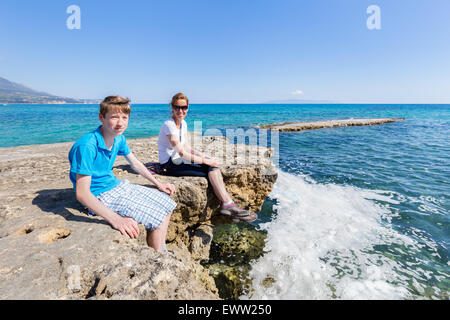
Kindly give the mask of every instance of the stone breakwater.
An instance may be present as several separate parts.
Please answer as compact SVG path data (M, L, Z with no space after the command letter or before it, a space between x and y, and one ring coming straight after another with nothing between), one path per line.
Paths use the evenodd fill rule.
M175 251L175 255L157 252L145 245L145 230L140 225L140 236L136 239L130 239L122 235L99 217L88 217L82 205L77 202L68 176L69 166L67 155L72 143L1 148L0 161L0 299L218 299L218 289L210 271L204 268L200 263L209 259L213 232L216 226L230 222L227 217L218 215L219 204L205 178L185 177L180 178L157 176L160 181L174 184L177 189L172 198L179 204L173 213L168 232L168 247ZM228 191L236 202L247 209L259 211L266 197L271 191L277 177L275 168L270 160L273 153L271 149L255 146L240 148L228 143L224 137L201 137L201 145L194 146L224 161L221 168ZM144 163L157 161L157 137L129 140L130 149ZM118 157L113 170L118 179L127 179L131 182L151 187L148 181L133 172L123 157Z
M330 128L346 126L352 126L375 125L389 123L397 121L405 120L405 118L375 118L373 119L356 119L334 120L321 121L307 122L286 122L278 124L274 124L259 126L260 129L277 130L282 132L297 131L309 130L325 128Z

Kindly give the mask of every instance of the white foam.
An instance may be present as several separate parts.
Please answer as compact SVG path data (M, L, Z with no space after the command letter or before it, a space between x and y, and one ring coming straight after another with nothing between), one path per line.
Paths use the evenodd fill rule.
M394 261L373 251L373 245L397 243L408 250L417 246L414 240L395 231L390 224L391 212L370 199L382 200L395 203L383 190L374 191L330 184L318 184L308 177L297 176L280 171L279 176L270 197L277 200L277 217L272 221L260 226L268 232L266 247L267 253L253 263L250 275L253 279L253 292L240 299L399 299L407 298L409 294L407 289L398 283L407 283L401 272L395 272L402 268ZM272 285L264 285L264 279L271 279Z

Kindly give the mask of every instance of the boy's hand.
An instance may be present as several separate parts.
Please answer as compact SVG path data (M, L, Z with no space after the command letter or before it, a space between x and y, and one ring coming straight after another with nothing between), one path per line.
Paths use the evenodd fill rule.
M175 186L172 184L160 184L160 186L158 188L159 190L168 194L171 195L175 192Z
M119 231L124 235L128 235L131 238L137 238L139 234L139 228L137 222L133 219L131 218L118 216L112 223L113 228Z

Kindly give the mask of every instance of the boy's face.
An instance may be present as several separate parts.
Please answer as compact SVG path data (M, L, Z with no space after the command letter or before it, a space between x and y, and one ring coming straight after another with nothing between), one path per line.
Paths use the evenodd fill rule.
M126 114L121 112L113 112L109 111L111 112L107 112L105 116L103 118L103 114L99 114L99 118L102 123L103 127L103 130L106 130L106 132L112 135L117 136L121 134L126 130L128 123L129 115Z

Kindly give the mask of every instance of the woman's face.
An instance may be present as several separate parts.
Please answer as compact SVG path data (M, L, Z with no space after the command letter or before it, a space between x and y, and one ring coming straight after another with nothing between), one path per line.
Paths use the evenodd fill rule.
M188 109L188 105L186 100L182 99L178 99L172 106L173 117L177 119L182 120L184 119L187 113Z

